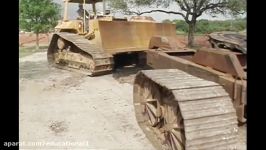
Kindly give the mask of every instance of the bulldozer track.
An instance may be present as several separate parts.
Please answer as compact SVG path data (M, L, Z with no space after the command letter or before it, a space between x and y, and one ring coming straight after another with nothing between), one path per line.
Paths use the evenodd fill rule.
M82 36L70 33L65 33L61 32L63 33L55 33L52 38L51 42L49 46L47 55L49 63L54 65L57 67L69 70L74 70L78 72L92 76L105 74L111 72L113 67L113 59L112 55L106 53L100 48L93 44L92 44L86 39ZM87 61L80 61L77 59L66 59L67 65L62 63L59 63L55 61L56 54L57 54L59 49L57 45L58 38L62 38L68 46L73 47L74 47L79 50L73 53L70 49L72 55L76 57L76 58L81 57ZM70 54L66 51L64 55ZM87 62L91 62L91 64L85 63ZM83 66L90 66L89 68Z
M140 71L136 76L134 83L134 105L137 122L153 145L158 149L185 150L211 150L215 149L219 150L236 149L238 128L236 112L233 106L231 99L222 86L214 82L208 81L191 75L177 69L160 69L158 70L150 70Z

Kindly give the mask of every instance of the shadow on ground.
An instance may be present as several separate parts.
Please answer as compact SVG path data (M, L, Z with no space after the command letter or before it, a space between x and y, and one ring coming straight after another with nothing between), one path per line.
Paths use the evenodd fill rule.
M149 66L145 66L141 67L142 66L137 66L131 65L133 66L125 66L117 68L113 71L113 78L117 80L120 83L126 83L133 84L135 76L136 75L138 71L144 70L148 70L151 69Z

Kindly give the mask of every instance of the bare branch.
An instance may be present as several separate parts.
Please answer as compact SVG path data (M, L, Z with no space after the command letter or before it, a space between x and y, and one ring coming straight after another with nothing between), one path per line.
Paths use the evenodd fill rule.
M200 9L199 14L198 12L197 17L202 15L203 12L210 9L221 8L225 7L227 3L225 2L221 2L219 3L211 3Z
M190 6L189 6L187 1L186 0L182 0L185 5L189 11L191 9Z
M171 14L175 14L180 15L184 18L186 17L183 13L179 12L170 11L160 10L150 10L152 11L147 11L141 12L137 13L139 12L131 12L136 14L139 15L146 14L147 13L160 12Z
M203 12L209 9L212 9L220 7L225 7L227 3L225 2L221 2L219 3L211 3L207 5L201 9L199 10L202 12Z
M197 11L198 12L202 7L207 0L200 0L199 4L196 9Z
M198 11L196 9L197 7L197 3L198 1L197 0L193 0L193 11L194 13Z
M181 0L178 0L176 1L179 4L179 7L183 10L185 11L190 11L189 7L188 6L185 6L183 2L181 2ZM184 0L182 0L182 1L184 1Z

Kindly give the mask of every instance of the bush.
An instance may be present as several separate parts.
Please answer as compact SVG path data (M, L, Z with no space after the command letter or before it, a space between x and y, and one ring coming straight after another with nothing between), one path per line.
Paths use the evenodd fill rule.
M176 30L181 31L187 33L188 31L188 24L183 20L173 20L173 23L177 24L176 25Z
M196 29L195 30L196 34L207 34L212 32L225 31L233 31L238 32L246 29L246 19L242 19L228 20L220 21L214 20L216 21L205 20L207 19L201 19L200 21L199 19L196 25ZM187 33L188 31L188 24L183 20L174 20L170 22L177 24L176 25L176 28L177 32L183 32ZM168 24L170 20L164 20L164 22L168 22Z

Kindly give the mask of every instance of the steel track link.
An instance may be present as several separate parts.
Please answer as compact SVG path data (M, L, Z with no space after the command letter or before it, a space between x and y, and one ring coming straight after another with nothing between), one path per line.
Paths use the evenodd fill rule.
M65 33L61 32L63 33L55 33L52 38L51 42L49 46L47 55L49 63L59 68L63 69L72 70L85 74L92 76L105 74L111 72L113 68L113 64L114 64L112 55L106 53L100 48L95 45L93 45L86 39L82 36L75 34L69 33ZM80 61L73 60L69 60L67 61L67 65L60 64L55 62L55 54L57 53L58 49L57 45L57 41L60 37L61 38L68 42L67 43L67 44L76 46L82 53L77 53L80 55L85 55L83 53L88 54L92 58L93 64L95 66L91 67L94 69L81 69L77 67L79 66L83 66L85 65L79 62Z
M236 149L237 138L237 133L238 129L236 112L234 108L230 97L223 87L216 83L193 76L177 69L161 69L159 70L147 70L139 72L136 76L134 83L134 97L133 95L136 118L138 123L148 138L157 149L163 149L180 150L184 149L189 150L205 150L210 149L223 150Z

